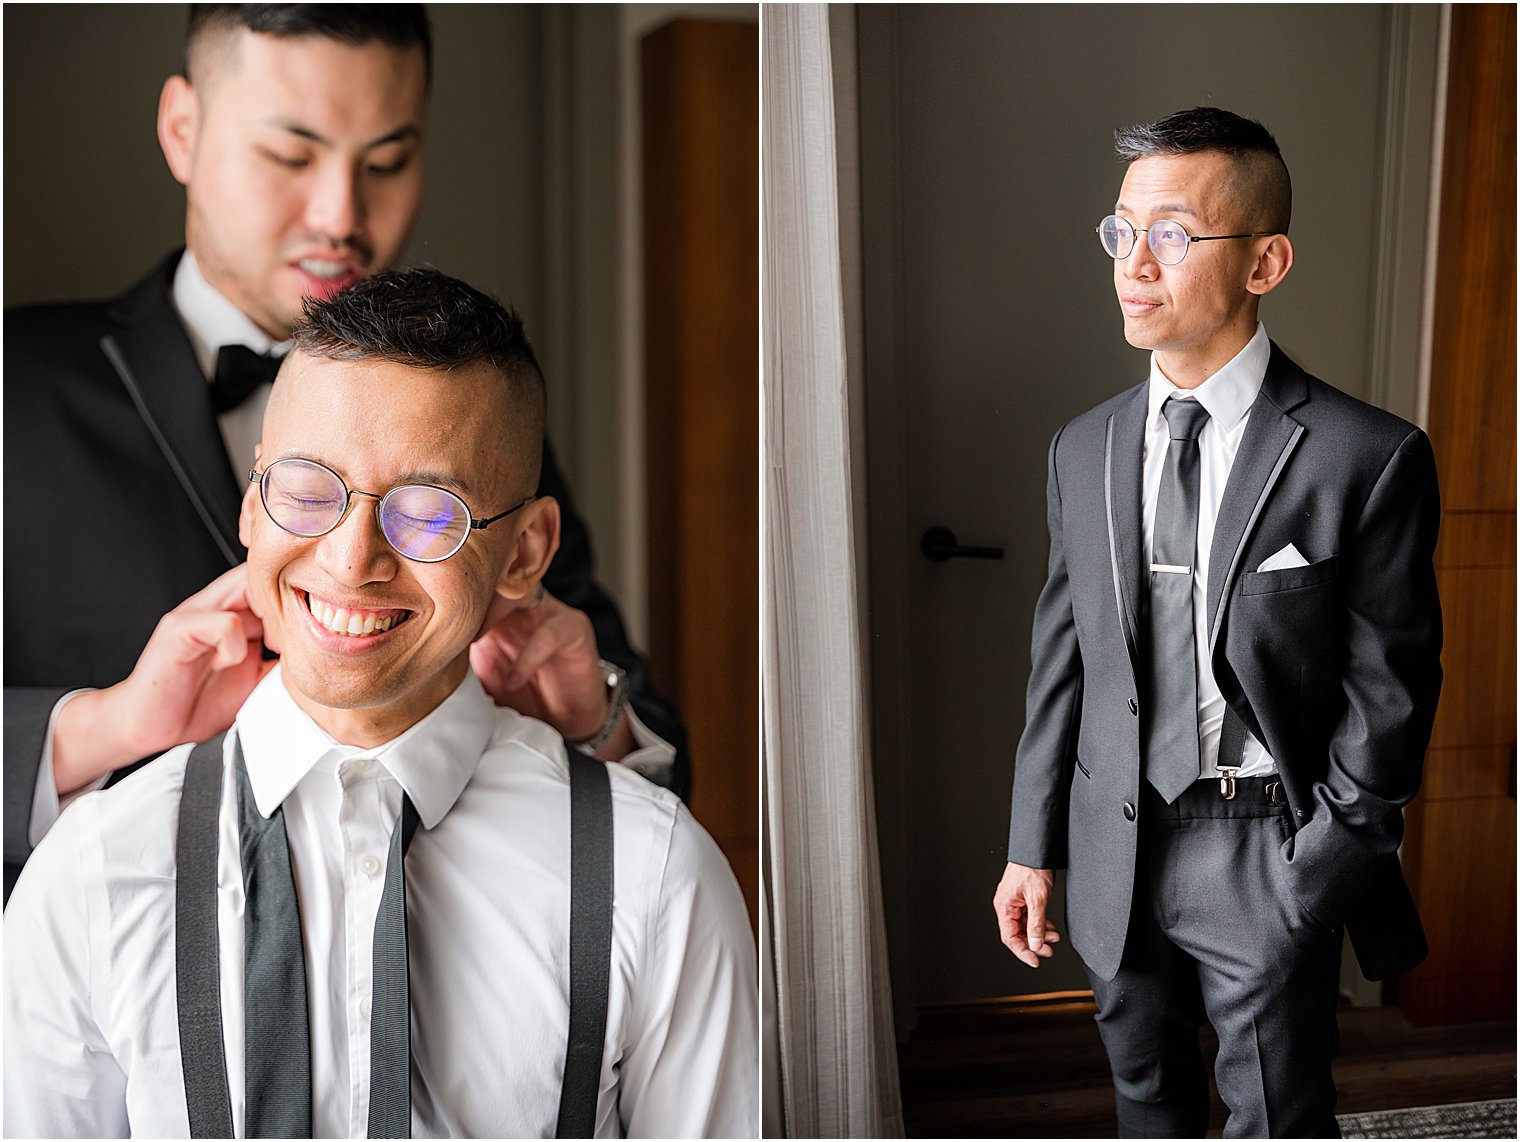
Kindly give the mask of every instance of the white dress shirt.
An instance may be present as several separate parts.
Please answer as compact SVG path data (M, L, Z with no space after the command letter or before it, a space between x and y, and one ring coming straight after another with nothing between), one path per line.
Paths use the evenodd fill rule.
M261 682L238 716L237 729L260 814L283 804L307 954L314 1132L321 1137L363 1137L367 1128L372 941L390 837L405 789L421 820L406 860L411 979L413 1136L531 1137L552 1135L557 1114L568 1021L569 802L565 746L550 727L494 705L472 674L428 717L382 748L365 750L338 745L294 704L277 668ZM6 1136L185 1136L188 1130L174 991L175 842L181 789L190 746L177 748L109 790L85 795L68 809L28 862L7 907L5 927L4 1124ZM615 871L611 983L596 1136L756 1136L758 1127L756 983L753 940L741 894L720 851L675 796L612 764ZM243 1136L243 891L230 746L224 759L218 878L222 1015L233 1121Z
M1201 777L1218 777L1217 762L1225 703L1214 677L1209 653L1206 594L1210 567L1210 549L1228 476L1246 430L1250 408L1259 393L1271 352L1265 327L1258 323L1254 336L1238 354L1194 390L1178 389L1162 372L1151 354L1148 413L1144 452L1142 522L1147 566L1150 562L1163 462L1171 436L1161 408L1168 397L1196 398L1210 414L1198 439L1200 455L1200 486L1197 539L1192 585L1195 640ZM1262 744L1247 731L1239 776L1250 777L1276 773L1275 763Z

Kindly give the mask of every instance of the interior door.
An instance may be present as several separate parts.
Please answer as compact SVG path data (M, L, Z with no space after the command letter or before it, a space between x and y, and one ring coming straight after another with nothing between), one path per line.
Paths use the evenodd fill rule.
M1353 394L1413 416L1419 355L1396 339L1417 333L1438 24L1434 8L1326 4L1302 6L864 6L858 9L864 350L868 432L873 724L884 884L899 1024L918 1006L1088 987L1068 948L1034 972L1017 963L998 943L990 900L1004 862L1013 755L1024 721L1031 614L1046 571L1045 482L1048 441L1064 421L1145 377L1149 358L1124 343L1110 266L1092 231L1113 204L1124 170L1112 154L1112 128L1198 105L1219 105L1260 120L1276 135L1294 178L1296 267L1262 310L1270 335L1308 370ZM926 558L921 541L932 527L950 530L962 546L1000 548L1002 558Z

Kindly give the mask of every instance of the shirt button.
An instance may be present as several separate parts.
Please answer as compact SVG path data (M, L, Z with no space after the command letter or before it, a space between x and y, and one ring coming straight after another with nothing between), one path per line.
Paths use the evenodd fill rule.
M1123 814L1126 820L1132 822L1136 819L1136 810L1132 803L1126 802L1123 806Z
M374 855L365 855L359 862L359 867L362 872L369 876L374 876L379 872L381 867L380 862Z
M351 764L351 770L356 774L365 774L370 768L372 763L370 759L364 758L354 760Z
M362 1019L368 1020L371 1016L372 1010L372 1003L370 998L363 998L360 1003L359 1008Z

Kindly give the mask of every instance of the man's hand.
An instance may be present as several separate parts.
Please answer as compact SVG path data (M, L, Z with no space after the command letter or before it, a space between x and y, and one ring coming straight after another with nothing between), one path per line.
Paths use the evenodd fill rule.
M1037 968L1041 959L1053 955L1052 944L1060 940L1060 935L1047 921L1046 912L1053 884L1053 873L1049 870L1035 869L1009 862L994 896L994 904L1002 941L1019 960L1033 968Z
M55 724L53 742L54 779L62 796L120 767L182 743L203 741L229 728L239 707L275 663L261 660L263 625L248 604L246 564L227 572L162 618L128 678L107 689L79 695L64 705Z
M591 738L603 727L609 713L609 695L590 618L551 596L540 586L537 594L524 601L495 596L480 633L469 651L472 668L496 703L548 723L570 742ZM611 738L595 754L605 761L622 760L635 746L626 714Z

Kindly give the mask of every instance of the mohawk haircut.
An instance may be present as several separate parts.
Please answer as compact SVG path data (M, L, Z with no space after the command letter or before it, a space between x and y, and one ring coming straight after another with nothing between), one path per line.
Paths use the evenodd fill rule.
M1118 128L1114 134L1116 155L1128 164L1147 157L1184 155L1210 151L1226 154L1231 160L1233 192L1241 205L1255 217L1251 225L1286 234L1290 223L1292 202L1291 179L1275 138L1258 122L1215 107L1200 107L1177 112L1156 122Z
M303 318L292 332L293 350L314 357L345 361L386 361L417 369L442 373L482 363L495 371L506 386L512 421L503 427L504 437L530 492L537 489L542 455L546 400L543 376L518 314L494 298L429 267L387 271L362 280L327 299L307 298Z

